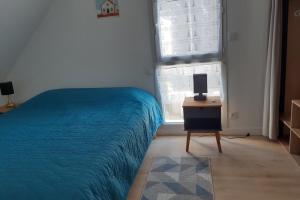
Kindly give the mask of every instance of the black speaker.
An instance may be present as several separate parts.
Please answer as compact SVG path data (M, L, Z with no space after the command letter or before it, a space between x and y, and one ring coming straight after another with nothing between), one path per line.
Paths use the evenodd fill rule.
M207 85L207 74L195 74L193 75L194 89L194 93L199 94L194 96L194 100L199 101L205 101L207 98L205 94L208 92Z

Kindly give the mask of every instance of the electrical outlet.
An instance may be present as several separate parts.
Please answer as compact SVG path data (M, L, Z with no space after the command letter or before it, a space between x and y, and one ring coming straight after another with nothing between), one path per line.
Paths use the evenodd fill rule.
M234 112L232 113L231 114L231 119L235 120L239 118L239 113L238 112Z

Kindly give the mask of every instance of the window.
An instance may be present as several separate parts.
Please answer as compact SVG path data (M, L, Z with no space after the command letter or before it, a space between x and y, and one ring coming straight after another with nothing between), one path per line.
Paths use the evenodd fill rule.
M216 96L221 94L221 69L222 47L222 6L221 0L156 0L154 4L158 64L157 77L159 84L160 91L166 122L181 122L183 118L181 105L186 96L193 96L193 82L192 78L194 73L208 73L208 95Z
M221 62L211 62L209 63L205 63L185 64L162 66L157 71L157 75L163 108L166 122L183 122L182 104L185 97L191 97L194 95L193 90L193 74L198 73L208 73L208 95L213 96L221 96Z

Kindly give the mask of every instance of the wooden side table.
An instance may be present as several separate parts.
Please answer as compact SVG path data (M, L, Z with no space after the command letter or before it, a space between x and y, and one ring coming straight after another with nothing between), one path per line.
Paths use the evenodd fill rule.
M5 106L0 106L0 114L3 114L9 112L14 109L16 108L8 108Z
M208 97L206 101L195 101L194 98L186 98L183 104L184 120L184 127L186 132L187 130L187 135L186 152L190 151L189 150L190 138L192 133L215 133L216 138L219 152L222 153L221 143L220 141L221 137L219 132L222 131L221 120L221 109L222 105L220 97Z

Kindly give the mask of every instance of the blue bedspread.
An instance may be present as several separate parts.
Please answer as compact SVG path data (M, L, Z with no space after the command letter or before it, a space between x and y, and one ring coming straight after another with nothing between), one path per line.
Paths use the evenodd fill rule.
M106 89L66 89L49 91L35 97L14 111L0 116L0 200L120 200L125 199L150 143L162 121L161 110L154 97L142 90L133 88L108 88Z

